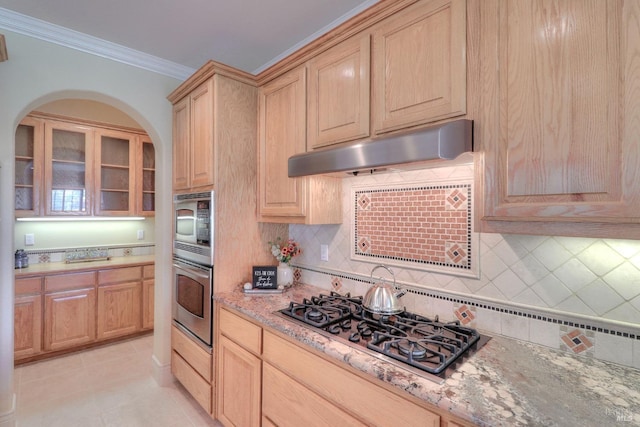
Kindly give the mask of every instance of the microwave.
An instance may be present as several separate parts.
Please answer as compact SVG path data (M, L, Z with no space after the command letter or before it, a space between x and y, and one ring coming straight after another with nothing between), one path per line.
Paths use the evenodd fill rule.
M214 253L214 191L208 192L180 194L174 196L174 237L173 254L181 258L204 265L212 266Z

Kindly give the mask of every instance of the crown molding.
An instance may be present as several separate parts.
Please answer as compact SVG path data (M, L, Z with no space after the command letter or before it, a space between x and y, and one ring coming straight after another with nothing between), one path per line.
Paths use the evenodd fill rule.
M194 73L194 69L132 49L85 34L2 8L0 8L0 27L17 33L60 45L65 47L94 55L181 80L185 80Z

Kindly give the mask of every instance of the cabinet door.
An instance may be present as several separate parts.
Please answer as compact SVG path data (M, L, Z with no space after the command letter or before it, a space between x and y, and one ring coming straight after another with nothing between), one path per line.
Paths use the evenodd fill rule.
M122 132L107 130L97 130L96 135L96 162L97 168L95 176L95 186L96 192L94 212L98 215L127 215L135 212L135 184L137 135Z
M94 133L91 127L61 122L45 121L45 215L91 215L91 197L93 193Z
M136 167L136 214L143 216L155 216L155 149L153 143L147 135L139 137L138 150L138 161Z
M98 306L97 311L98 315L97 326L97 339L101 340L133 333L141 329L141 282L127 282L123 283L110 285L102 285L98 287Z
M386 20L373 29L372 69L373 119L374 132L377 134L465 114L466 108L466 0L426 0L421 1Z
M190 185L190 166L189 162L190 150L190 98L187 96L173 106L173 190L178 191L188 189Z
M349 39L312 59L309 63L308 102L308 129L307 138L308 150L324 146L369 136L370 53L370 35L366 34Z
M96 312L95 308L96 296L95 289L91 288L49 294L45 294L44 323L44 349L52 351L89 343L95 341L95 324Z
M260 426L261 416L261 360L225 337L221 336L218 343L218 381L216 393L217 397L217 417L224 425L245 426Z
M42 295L23 295L15 297L14 314L14 355L15 359L19 359L39 354L42 350Z
M15 134L15 217L41 216L41 190L44 162L44 121L35 118L27 117L20 122Z
M640 15L640 3L633 1L592 1L572 0L540 1L521 2L501 1L482 2L486 10L481 37L485 41L481 55L487 73L483 114L480 138L485 152L485 208L483 220L505 220L503 229L499 223L494 225L495 230L538 234L550 232L539 225L539 221L557 222L556 232L583 235L591 233L585 223L601 223L598 228L617 223L638 223L640 207L640 144L640 127L636 126L640 105L640 56L637 49L640 42L637 20ZM640 228L632 230L620 228L613 237L640 237ZM584 223L584 230L578 223L575 228L559 224L568 221ZM532 221L526 227L510 221Z
M155 283L154 279L145 279L142 284L142 329L154 329L154 299Z
M213 84L213 80L209 79L193 91L190 96L190 109L191 148L190 157L191 169L190 184L192 188L207 187L214 185L214 172L215 156L213 133L213 99L214 93ZM225 106L220 106L220 108L225 108Z
M268 83L259 89L259 162L258 166L259 196L259 212L261 216L305 217L306 211L305 199L307 187L305 178L288 178L288 157L305 151L306 121L306 86L305 82L306 68L300 67Z

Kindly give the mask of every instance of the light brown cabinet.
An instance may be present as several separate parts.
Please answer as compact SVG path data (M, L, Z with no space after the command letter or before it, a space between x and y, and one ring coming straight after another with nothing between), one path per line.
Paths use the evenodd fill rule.
M217 347L217 381L216 394L217 398L216 413L217 418L225 425L242 426L260 426L261 414L261 375L262 363L260 358L261 350L262 331L260 327L247 321L226 309L221 309L219 313L220 331Z
M389 390L376 383L375 379L353 373L345 368L340 363L292 341L267 327L262 327L226 306L217 306L217 327L216 334L217 342L216 387L217 403L215 415L224 425L245 426L259 425L268 426L295 426L299 425L320 426L330 425L379 426L396 425L442 427L449 425L472 425L435 408L431 409L415 399Z
M306 67L303 66L287 73L260 87L259 98L258 185L258 202L259 220L265 222L320 224L338 223L342 222L341 195L342 184L339 178L318 176L297 178L288 178L288 157L306 151Z
M369 136L370 107L370 37L369 32L349 39L320 54L309 61L307 124L307 151L329 145Z
M640 15L640 4L634 1L586 2L580 0L515 2L493 0L483 1L480 10L480 59L483 85L478 134L484 156L478 177L484 181L484 209L481 216L482 231L626 238L640 238L639 212L640 208L639 151L640 129L637 125L640 99L636 94L640 88L640 56L636 48L640 43L637 20Z
M186 96L173 105L173 190L178 192L188 190L205 190L213 188L215 176L214 171L215 157L213 120L214 114L214 97L213 78L209 78L201 84Z
M212 384L213 358L211 353L205 350L197 344L183 332L173 325L171 335L171 344L172 348L171 363L171 371L195 399L208 413L212 413L213 409L212 406L213 402L212 397L213 393Z
M372 28L372 120L374 133L378 134L466 114L466 0L423 0L386 19Z
M42 280L39 276L31 278L17 279L15 285L14 324L14 355L15 359L19 359L36 355L42 352Z
M16 296L15 301L14 329L15 347L14 357L16 361L40 359L82 346L92 345L102 340L124 337L153 328L153 263L136 266L97 270L87 270L65 273L56 273L19 277L15 279Z
M81 272L44 276L44 314L43 318L44 330L44 351L54 351L74 347L93 342L96 336L96 305L95 272Z
M128 267L116 269L98 271L97 328L97 339L101 340L125 335L129 335L138 331L142 328L142 267Z
M147 136L140 132L108 127L65 118L54 119L42 113L33 114L22 120L15 133L15 217L50 216L107 216L154 215L155 181L155 166L153 145Z

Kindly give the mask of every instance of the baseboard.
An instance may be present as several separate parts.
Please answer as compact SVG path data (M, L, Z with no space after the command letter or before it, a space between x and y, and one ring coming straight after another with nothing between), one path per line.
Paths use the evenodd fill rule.
M13 394L12 399L12 406L9 411L4 413L0 413L0 427L16 427L15 409L16 411L16 396L17 395Z
M171 367L170 363L166 364L161 364L158 360L155 355L152 356L153 368L153 376L155 380L159 385L163 387L170 386L175 380L171 372Z

